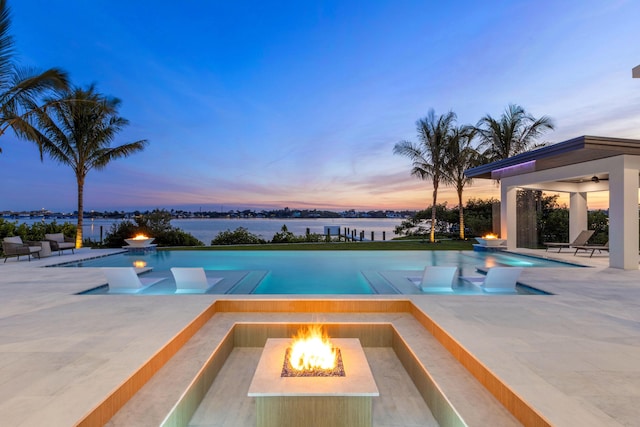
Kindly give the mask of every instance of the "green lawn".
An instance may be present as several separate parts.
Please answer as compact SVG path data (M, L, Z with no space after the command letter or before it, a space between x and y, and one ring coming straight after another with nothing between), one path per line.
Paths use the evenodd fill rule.
M241 245L226 245L195 247L182 247L158 248L158 250L217 250L265 250L269 251L274 250L311 250L315 251L320 250L472 250L475 240L445 240L439 241L433 244L427 241L417 240L402 240L398 241L358 242L307 243L283 244Z

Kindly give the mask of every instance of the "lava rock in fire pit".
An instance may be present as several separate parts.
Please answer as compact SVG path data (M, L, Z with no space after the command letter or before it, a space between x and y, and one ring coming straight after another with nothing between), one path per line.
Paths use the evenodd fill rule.
M281 377L344 377L345 373L340 349L335 349L336 353L336 366L332 369L323 369L317 368L310 370L298 370L293 368L290 361L291 348L287 348L285 354Z

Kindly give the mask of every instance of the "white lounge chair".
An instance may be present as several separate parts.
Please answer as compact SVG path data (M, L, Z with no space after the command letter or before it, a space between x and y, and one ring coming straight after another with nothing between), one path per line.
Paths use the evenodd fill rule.
M461 279L479 287L488 292L511 292L515 291L515 287L518 279L523 270L521 267L494 267L489 269L485 276L477 276L461 277Z
M456 283L458 275L458 268L450 266L426 266L424 269L423 274L421 278L408 278L417 286L425 292L449 292L453 291L453 285Z
M175 267L170 269L176 282L176 293L205 293L210 288L223 279L215 277L207 278L204 268L179 268Z
M109 290L121 293L137 293L155 284L167 278L140 278L133 267L104 267L102 270L107 279Z

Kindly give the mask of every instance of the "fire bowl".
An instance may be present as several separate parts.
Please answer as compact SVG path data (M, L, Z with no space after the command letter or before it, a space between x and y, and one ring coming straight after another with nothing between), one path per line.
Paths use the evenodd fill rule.
M489 239L476 237L475 239L483 246L492 247L501 246L507 241L504 239Z
M125 239L125 241L129 246L134 247L138 247L140 248L149 246L155 239L156 238L136 239L131 238L129 239Z

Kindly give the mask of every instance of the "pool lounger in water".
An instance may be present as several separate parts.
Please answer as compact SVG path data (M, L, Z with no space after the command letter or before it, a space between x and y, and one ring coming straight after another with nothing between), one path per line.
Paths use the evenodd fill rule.
M176 283L176 293L205 293L210 288L220 281L223 279L215 276L210 278L207 277L204 269L199 267L193 268L182 268L174 267L170 269Z
M424 269L423 274L421 278L408 278L424 292L445 292L443 291L453 292L453 287L457 280L458 272L458 268L450 266L426 266Z
M461 279L474 285L478 286L487 292L515 292L516 283L523 270L521 267L493 267L488 270L486 276L475 276L461 277Z
M110 292L112 291L120 293L137 293L165 279L166 278L140 278L133 267L103 267L102 271L106 277Z

